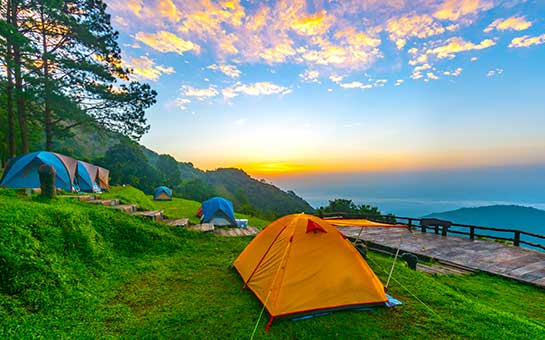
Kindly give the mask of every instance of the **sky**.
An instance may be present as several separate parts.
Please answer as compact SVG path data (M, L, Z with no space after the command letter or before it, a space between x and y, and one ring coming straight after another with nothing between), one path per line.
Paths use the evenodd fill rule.
M364 173L443 172L476 168L529 167L545 164L545 93L545 0L416 0L304 1L106 0L114 27L119 31L125 65L135 70L132 78L147 82L158 92L157 103L147 112L151 130L140 142L157 152L170 154L180 161L189 161L201 168L238 167L257 177L297 186L300 179L335 174L340 177Z

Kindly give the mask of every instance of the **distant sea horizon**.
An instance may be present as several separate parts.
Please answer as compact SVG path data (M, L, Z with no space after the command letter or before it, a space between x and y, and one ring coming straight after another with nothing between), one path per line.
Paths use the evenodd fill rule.
M384 213L390 213L401 216L416 217L468 207L475 207L493 205L519 205L545 210L545 164L465 169L408 171L403 172L385 171L354 173L337 173L294 176L270 179L273 183L286 190L292 190L315 207L326 206L331 199L340 198L352 199L355 203L376 206Z
M494 205L513 205L531 207L538 209L545 210L545 202L504 201L498 200L448 200L417 198L384 198L357 196L340 194L334 195L318 195L299 193L299 195L315 208L327 205L329 200L336 198L352 199L357 204L366 204L377 207L385 214L393 214L398 216L417 217L425 216L433 213L437 213L454 210L462 208L469 208Z

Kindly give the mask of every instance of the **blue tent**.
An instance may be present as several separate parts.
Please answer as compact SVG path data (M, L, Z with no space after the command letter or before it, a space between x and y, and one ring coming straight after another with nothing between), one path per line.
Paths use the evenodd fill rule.
M82 161L78 161L76 177L78 186L80 191L85 192L100 192L101 190L97 183L98 167L92 164Z
M154 200L172 200L172 190L165 186L159 186L161 187L157 187L154 191Z
M73 184L77 166L77 160L70 157L52 152L42 151L38 152L33 152L10 159L6 167L2 178L0 182L0 186L12 188L40 188L40 183L38 169L40 165L44 164L52 166L56 171L55 186L60 189L67 191L73 191Z
M202 203L202 223L211 223L217 226L235 226L237 225L234 214L233 206L231 202L221 197L214 197Z

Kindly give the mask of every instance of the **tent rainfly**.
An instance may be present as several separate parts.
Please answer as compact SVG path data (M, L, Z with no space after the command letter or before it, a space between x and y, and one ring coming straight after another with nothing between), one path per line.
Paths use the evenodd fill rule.
M60 189L67 191L73 191L73 185L77 167L77 160L67 156L52 152L44 151L39 151L26 154L10 159L5 169L0 185L11 188L40 188L40 183L38 169L42 164L51 165L56 170L55 186Z
M172 190L165 186L158 186L154 191L154 200L163 201L173 200L172 199Z
M78 161L77 171L76 176L76 181L80 191L85 192L100 192L101 190L97 183L98 173L98 166L82 161Z
M201 219L202 223L211 223L217 226L236 226L237 224L235 219L233 206L231 202L225 198L219 197L215 197L203 202L201 208L202 217Z
M97 166L98 168L98 172L97 183L101 190L105 191L109 190L109 175L110 171L107 169Z
M364 307L388 305L388 299L383 285L366 262L350 242L332 224L315 216L303 214L295 214L285 216L271 223L253 239L233 263L244 282L243 288L248 287L262 303L270 316L267 330L275 318L284 316L297 317L343 309L358 309Z

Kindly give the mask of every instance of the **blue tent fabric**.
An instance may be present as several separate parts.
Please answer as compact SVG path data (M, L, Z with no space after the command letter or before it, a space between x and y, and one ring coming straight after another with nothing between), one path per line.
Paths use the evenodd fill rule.
M165 186L159 186L161 187L157 187L154 191L154 199L159 199L159 196L163 193L164 193L170 198L172 198L172 190Z
M354 309L350 308L346 308L346 310L350 310L350 309L358 311L367 311L372 310L383 307L392 308L403 304L402 302L393 297L388 294L386 294L388 301L383 304L378 304ZM331 313L331 311L326 311L322 313L315 313L308 315L297 317L291 319L292 321L296 321L308 319L315 317L327 315ZM339 308L341 309L337 309L337 310L341 310L344 308Z
M77 177L77 191L88 192L99 192L100 189L96 181L98 174L98 167L92 164L81 161L78 161L76 179Z
M75 174L77 163L75 159L51 152L40 151L30 153L11 159L8 164L2 179L0 185L10 188L39 188L40 186L38 171L39 165L46 164L52 166L56 171L55 183L56 187L66 191L73 191L73 181Z
M216 217L221 217L226 219L233 225L237 225L235 218L234 213L232 202L221 197L214 197L202 203L202 216L203 214L202 223L208 223Z

